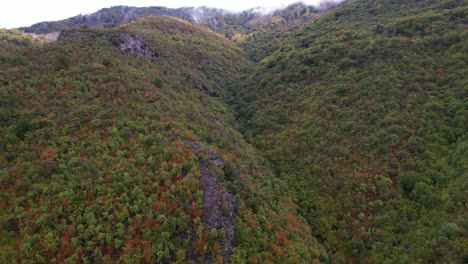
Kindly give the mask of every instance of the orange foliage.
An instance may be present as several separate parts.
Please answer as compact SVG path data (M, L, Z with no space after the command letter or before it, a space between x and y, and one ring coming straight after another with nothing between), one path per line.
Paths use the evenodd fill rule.
M60 242L59 248L58 248L57 252L59 252L56 257L59 263L64 263L65 259L71 255L71 247L70 245L71 239L69 231L70 226L66 226L68 227L63 231L62 236Z
M203 255L203 243L199 241L192 241L191 243L193 248L197 250L199 254L199 255Z
M245 183L247 183L247 185L251 191L255 191L255 186L253 182L249 180Z
M174 185L178 185L182 184L183 180L183 178L181 177L173 177L171 180L172 184Z
M139 224L137 219L135 218L134 217L132 224L133 230L138 230Z
M271 230L273 228L273 224L270 222L266 224L268 225L267 226L268 230Z
M58 155L57 154L56 150L49 148L41 153L41 160L46 161L52 161L56 159Z
M56 257L58 263L65 263L65 257L63 253L58 253Z
M257 224L253 216L253 214L249 209L248 213L249 223L251 227L256 228L257 226Z
M151 259L152 251L151 244L147 242L145 244L144 242L143 251L143 256L147 263L151 263Z
M207 243L208 241L209 235L209 231L208 229L204 229L203 232L203 239L202 239L204 243Z
M144 96L146 99L151 98L154 96L154 92L152 91L146 91L144 95Z
M24 89L18 89L17 92L17 94L24 96L28 94L27 93Z
M286 230L283 230L275 232L275 237L278 243L283 246L284 245L290 245L292 242L287 236Z
M67 206L68 202L68 198L67 197L63 197L61 200L61 202L60 202L63 207Z
M106 254L108 255L105 255L106 264L108 264L112 263L111 255L110 254Z
M129 248L133 248L134 246L134 241L132 240L126 240L125 245L125 247Z
M46 91L48 87L48 85L46 84L41 84L43 85L38 85L37 89L41 91Z
M129 95L125 94L121 96L121 99L124 104L127 104L128 103Z
M253 263L257 264L258 262L258 257L256 255L252 255L250 258L252 262Z
M287 220L289 224L291 224L293 228L298 228L300 225L299 221L297 219L294 215L290 214L287 215Z
M443 68L439 68L438 70L437 68L437 73L439 76L443 76L444 74L445 73Z
M63 232L61 240L61 243L68 242L72 241L71 240L69 230L69 226L67 226L67 227Z
M203 210L198 208L195 201L192 201L190 208L188 209L188 213L192 218L201 217L204 213L204 211Z
M282 256L284 252L283 251L280 246L277 245L273 243L272 245L271 243L271 246L273 250L273 254L276 256Z
M223 256L218 255L217 257L216 255L215 262L217 264L223 264L224 263L224 259Z
M188 148L184 148L183 150L185 158L186 157L192 157L193 155L192 151L189 149Z
M216 252L220 252L221 248L221 244L220 246L219 242L215 241L213 244L213 251Z
M153 208L156 210L160 210L160 208L163 203L162 201L158 200L153 203Z
M267 264L272 264L273 263L272 256L271 255L267 255L266 257L265 255L264 263Z
M174 211L178 207L176 203L171 202L167 202L166 205L167 210L170 212Z

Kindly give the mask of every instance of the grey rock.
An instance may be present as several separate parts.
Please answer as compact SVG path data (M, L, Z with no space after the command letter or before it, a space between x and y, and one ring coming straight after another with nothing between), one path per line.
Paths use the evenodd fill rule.
M224 160L217 154L212 150L209 150L204 153L207 158L212 161L218 166L222 166L224 164Z
M203 153L206 159L199 160L200 177L199 182L204 191L203 198L203 205L204 213L201 218L201 221L204 226L209 229L215 229L219 231L223 231L225 235L224 238L219 238L218 242L222 245L223 251L222 255L225 263L229 263L232 250L235 246L235 220L238 213L238 203L234 195L225 191L220 182L221 176L214 172L208 170L206 160L211 161L218 166L224 165L224 160L212 150L208 150ZM197 153L201 150L201 142L195 141L183 140L184 144L192 149L192 152ZM198 256L203 258L208 263L214 263L213 256L207 255L203 256ZM191 252L195 255L195 250Z
M140 57L148 57L146 58L156 57L156 53L152 51L150 47L146 45L141 36L133 35L131 35L127 33L118 33L118 39L119 43L118 44L119 48L124 54L128 54L130 53Z
M86 41L93 41L97 38L103 38L109 40L113 44L118 47L121 52L127 55L131 54L135 55L139 57L144 57L148 58L157 57L158 55L146 44L141 36L131 34L122 32L118 33L104 33L89 31L63 31L58 38L78 38L82 39Z
M225 191L219 186L220 176L213 172L208 171L204 161L200 161L200 174L201 172L200 183L204 187L203 207L205 212L201 219L203 224L210 229L214 228L218 230L223 230L225 233L225 240L220 241L223 248L223 257L226 262L229 262L230 256L235 245L235 236L234 227L238 209L238 205L235 196Z
M192 152L197 153L199 150L200 152L201 147L201 143L199 141L195 141L183 140L183 142L186 146L190 146L190 147L192 151Z

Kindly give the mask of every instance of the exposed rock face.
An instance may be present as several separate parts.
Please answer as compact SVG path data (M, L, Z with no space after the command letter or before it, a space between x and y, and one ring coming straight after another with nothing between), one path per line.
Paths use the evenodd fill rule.
M200 182L204 187L204 197L203 202L204 214L202 217L202 223L210 229L214 228L218 230L222 229L225 233L225 237L224 241L220 241L223 248L223 257L226 262L230 262L229 261L235 242L234 224L238 206L236 199L233 195L225 191L219 187L220 176L215 173L211 172L206 169L204 161L200 161L200 169L201 175Z
M88 31L65 31L60 34L60 38L79 38L84 39L88 41L94 41L98 37L108 39L112 43L118 47L121 52L127 55L129 54L133 54L140 57L144 57L148 58L157 57L157 54L146 44L141 36L124 33L103 33Z
M50 41L54 41L57 40L60 34L60 32L53 32L46 34L42 34L26 33L28 35L34 39L42 39Z
M145 44L142 37L140 36L135 35L131 35L127 33L118 33L119 47L119 48L123 53L128 54L130 53L140 57L146 57L150 58L152 57L156 57L156 53L152 51L150 47Z
M217 166L222 166L224 164L224 160L212 150L209 150L205 152L205 156L210 160L214 162Z
M203 159L199 161L199 165L201 176L199 180L200 184L204 190L203 203L204 214L201 219L203 225L210 229L224 230L225 238L220 243L223 247L223 258L225 263L229 263L230 257L235 244L235 234L234 230L235 220L238 210L238 205L235 196L224 190L220 183L221 176L208 170L208 164L211 160L216 166L221 166L224 164L224 160L212 150L209 150L203 153L207 160ZM184 141L185 144L191 146L193 152L198 152L201 148L201 144L197 142ZM213 262L212 256L205 256L205 260L210 263Z
M193 153L198 153L200 151L201 147L201 143L197 141L193 141L185 140L183 142L186 146L190 146L191 149Z
M44 34L43 36L48 39L53 40L57 40L60 34L60 32L50 32L52 33Z

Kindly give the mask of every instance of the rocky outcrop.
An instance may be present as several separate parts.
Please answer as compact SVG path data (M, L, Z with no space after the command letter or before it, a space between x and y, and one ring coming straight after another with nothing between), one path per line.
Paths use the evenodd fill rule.
M135 55L139 57L144 57L148 58L157 57L157 54L146 44L141 36L131 34L122 32L116 33L103 33L99 32L87 31L72 30L70 31L65 31L60 34L60 38L78 38L83 39L87 41L93 41L97 38L104 38L110 41L114 45L119 48L120 51L126 55L131 54Z
M201 219L203 224L210 229L224 230L225 236L224 241L220 241L223 248L223 259L228 263L232 252L232 249L235 245L235 236L234 229L235 219L237 212L238 205L235 196L221 189L219 185L220 176L213 172L208 171L205 164L205 161L200 161L200 174L201 172L200 183L204 189L203 206L204 212L205 212Z
M199 181L204 191L203 204L204 213L201 218L202 224L209 229L223 230L225 234L224 239L218 242L222 245L223 251L223 258L225 263L229 263L230 257L235 244L235 221L238 211L238 204L234 195L227 192L221 185L221 176L216 173L209 170L210 162L219 167L224 164L224 160L212 150L208 150L203 153L205 158L199 161L199 167L201 175ZM195 153L200 151L202 145L198 142L184 141L185 144L190 146ZM205 260L210 263L213 262L213 256L204 256Z
M150 58L152 57L156 57L156 53L152 51L150 47L146 45L141 36L133 35L126 33L118 33L118 46L121 51L126 54L130 53L140 57L146 57Z

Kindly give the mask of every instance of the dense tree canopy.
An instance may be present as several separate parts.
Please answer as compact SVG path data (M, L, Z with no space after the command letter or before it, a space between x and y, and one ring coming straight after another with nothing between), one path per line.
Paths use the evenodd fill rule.
M235 106L247 139L269 159L280 178L285 179L298 206L298 210L311 226L313 235L324 245L331 260L359 263L432 262L466 262L467 239L459 231L453 237L444 232L451 226L458 230L467 230L467 177L466 173L467 113L466 99L467 91L467 60L466 3L458 1L351 1L312 23L306 23L278 41L276 51L262 60L231 91L228 101Z
M468 43L466 30L468 5L462 0L435 1L355 0L337 6L327 5L317 8L297 4L263 17L253 13L227 14L217 9L196 25L187 10L115 8L103 10L103 19L94 24L75 18L51 24L49 31L66 29L56 41L14 30L0 30L0 186L0 263L395 263L467 263L468 257L467 225L467 107ZM156 11L161 17L143 17Z

